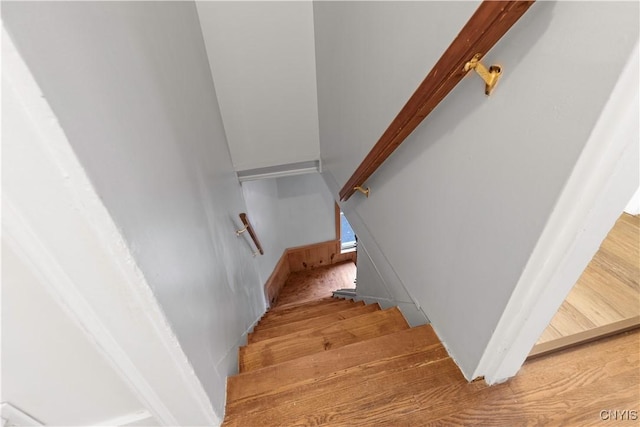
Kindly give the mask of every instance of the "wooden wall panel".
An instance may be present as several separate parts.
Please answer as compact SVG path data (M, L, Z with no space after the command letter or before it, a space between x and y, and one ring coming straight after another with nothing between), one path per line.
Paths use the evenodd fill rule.
M269 306L272 306L275 302L290 273L289 264L287 254L287 250L285 250L265 285L265 293Z
M333 264L337 261L336 257L340 255L340 240L332 240L326 242L294 248L287 249L290 271L292 272L311 269Z
M355 264L357 260L357 251L353 251L342 253L340 251L340 240L332 240L330 241L304 246L286 249L277 264L264 286L265 292L265 296L268 302L269 306L273 306L290 273L299 271L312 269L328 265L351 261Z

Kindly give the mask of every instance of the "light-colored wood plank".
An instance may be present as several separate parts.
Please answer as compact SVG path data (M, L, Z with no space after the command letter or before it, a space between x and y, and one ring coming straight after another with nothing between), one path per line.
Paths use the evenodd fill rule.
M280 326L254 331L247 336L249 344L304 330L323 326L327 326L335 322L375 311L379 311L381 307L377 304L371 304L369 305L357 306L344 310L326 314L322 316L291 322Z
M558 333L558 337L570 335L586 330L591 329L596 327L596 324L582 314L582 312L574 307L570 302L566 301L564 302L555 317L555 321L553 323L553 330Z
M324 352L314 354L271 366L261 369L229 377L227 384L227 401L229 405L242 400L272 393L277 389L285 389L306 383L344 369L400 354L414 353L441 343L430 325L421 326L385 335Z
M326 327L306 330L280 337L270 339L247 345L239 348L239 362L240 372L246 372L312 354L343 346L409 328L408 324L398 309L394 307L389 309L370 313L338 322Z
M579 341L583 335L594 339L594 333L600 331L610 333L612 325L625 325L640 313L640 217L623 213L609 233L561 307L539 339L536 346L550 352L550 344L543 347L537 346L554 341L562 349L565 342ZM577 333L576 339L559 340L564 337L569 337Z
M535 345L528 357L530 359L537 357L542 356L554 351L561 350L616 334L639 328L640 328L640 315L629 318L626 318L619 321L602 326L591 328L578 333L562 336L554 340L551 340Z

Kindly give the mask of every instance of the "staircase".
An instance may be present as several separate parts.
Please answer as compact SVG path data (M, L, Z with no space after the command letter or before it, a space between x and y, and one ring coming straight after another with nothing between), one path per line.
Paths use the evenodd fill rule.
M397 307L383 310L377 304L367 305L363 303L329 297L303 303L278 306L265 314L248 338L248 345L239 349L239 374L228 378L225 426L310 425L332 424L345 425L385 425L396 424L417 407L416 396L449 385L453 382L466 382L429 325L410 328Z

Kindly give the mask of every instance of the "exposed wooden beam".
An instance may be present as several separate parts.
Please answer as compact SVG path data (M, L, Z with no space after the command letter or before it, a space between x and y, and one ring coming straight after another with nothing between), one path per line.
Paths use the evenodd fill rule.
M436 107L461 80L467 73L464 69L465 64L477 54L483 57L528 9L535 1L491 1L485 0L479 7L404 106L341 190L339 199L346 200L354 193L355 186L361 186L409 135Z

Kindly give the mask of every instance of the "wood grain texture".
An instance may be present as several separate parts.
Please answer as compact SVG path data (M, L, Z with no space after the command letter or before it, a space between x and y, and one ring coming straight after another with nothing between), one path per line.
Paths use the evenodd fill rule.
M357 269L355 265L351 262L347 262L310 270L295 271L291 273L280 293L277 306L282 305L316 299L331 296L333 291L337 289L353 287Z
M275 306L278 302L281 291L292 271L311 270L317 268L350 262L354 264L353 277L355 280L355 264L357 261L357 251L351 251L342 253L340 249L340 240L333 240L331 241L286 249L283 253L270 276L264 286L265 297L270 307ZM317 297L313 295L306 299ZM353 285L353 279L351 282L348 286ZM338 212L338 222L339 220L339 210Z
M330 240L330 241L309 245L287 249L287 255L289 263L290 272L295 272L304 270L308 270L349 261L356 262L356 251L342 253L340 240Z
M269 394L320 378L351 367L400 354L413 353L441 343L430 325L416 327L319 353L307 356L261 369L229 377L227 385L227 400L229 404L245 399Z
M380 358L349 367L294 387L279 389L269 395L269 402L277 409L271 413L265 411L263 399L246 399L229 407L229 420L236 414L241 417L251 425L251 416L257 416L261 422L272 423L279 418L281 408L287 407L288 416L297 415L294 424L303 420L308 423L308 405L312 404L318 409L328 410L337 405L342 406L349 402L353 406L365 407L378 399L380 391L386 389L387 394L392 390L384 383L386 379L395 376L400 376L403 381L408 381L413 375L411 371L442 362L438 368L447 363L452 364L451 360L443 346L439 344L411 352L395 354L385 358ZM302 404L303 408L298 409Z
M483 1L463 28L382 135L378 141L340 191L340 200L347 200L354 192L354 187L361 186L448 94L465 76L464 65L477 54L484 56L528 9L534 1Z
M333 302L315 306L311 306L301 309L287 309L280 312L268 313L264 316L254 328L254 331L264 330L265 329L284 325L290 323L310 318L322 316L334 312L340 311L359 306L363 306L364 302L356 302L344 300L338 300Z
M481 381L468 384L450 358L436 360L414 353L360 367L335 376L328 375L314 382L309 382L285 391L280 395L271 395L260 404L258 400L251 399L228 412L224 423L229 426L270 425L475 425L490 426L521 425L602 425L601 410L638 410L640 405L640 369L639 332L635 331L527 362L516 377L507 382L490 387Z
M640 217L623 213L602 243L599 249L534 347L534 352L542 349L547 352L553 349L555 343L556 348L564 348L571 343L576 343L597 338L598 334L607 335L614 333L616 325L622 330L628 329L640 313Z
M528 359L541 356L546 355L555 351L562 350L613 335L635 329L640 328L640 315L628 318L601 326L592 328L573 334L562 337L535 345L529 354Z
M340 311L330 313L317 317L304 319L265 329L258 330L248 334L248 342L249 344L305 330L323 326L327 326L335 322L380 310L380 306L376 304L357 306Z
M373 312L337 322L331 325L302 331L287 335L258 342L239 348L239 362L240 372L246 372L294 359L338 347L410 328L398 308L394 307L386 310Z
M330 296L324 296L324 297L316 299L303 298L303 299L285 304L279 303L275 306L269 309L269 311L265 313L264 318L268 318L281 315L287 312L294 312L300 309L306 308L310 308L315 306L330 305L330 304L342 301L343 300Z
M281 290L285 284L290 274L289 263L286 254L285 250L275 267L274 270L265 284L265 296L268 303L271 306L275 305Z

